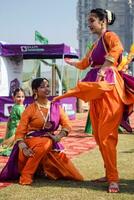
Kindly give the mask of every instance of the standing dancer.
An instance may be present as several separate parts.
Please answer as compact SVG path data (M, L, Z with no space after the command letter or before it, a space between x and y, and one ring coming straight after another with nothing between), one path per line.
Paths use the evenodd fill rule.
M88 18L88 25L92 33L97 35L98 37L97 41L93 44L92 49L88 51L81 61L75 62L72 60L66 59L67 63L80 69L83 70L91 66L91 69L83 80L77 84L76 88L73 88L63 95L55 98L57 100L62 98L74 96L80 98L86 102L90 102L90 115L93 129L93 133L100 150L104 162L105 172L105 176L94 181L97 182L108 182L108 192L113 193L119 192L119 179L117 167L117 152L116 148L118 140L118 128L121 121L124 109L124 104L132 104L134 101L134 94L124 86L125 82L123 79L125 78L123 74L118 72L117 68L119 64L123 49L121 42L118 36L113 32L108 30L108 25L112 25L115 20L115 14L108 10L106 10L99 8L97 8L90 11ZM134 87L130 84L133 88L134 92Z

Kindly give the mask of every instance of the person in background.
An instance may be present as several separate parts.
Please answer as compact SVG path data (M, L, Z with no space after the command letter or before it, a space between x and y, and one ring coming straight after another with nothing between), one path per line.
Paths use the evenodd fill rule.
M67 179L79 181L83 180L82 176L70 160L63 151L63 146L59 142L63 137L67 137L71 130L70 123L68 117L63 110L58 102L52 103L48 100L48 96L50 92L48 79L42 78L37 78L32 81L32 87L34 102L27 107L23 113L19 124L16 131L15 138L15 145L11 154L9 160L7 164L2 171L0 175L0 180L7 180L19 178L19 183L22 185L31 185L33 181L35 174L39 174L46 177L54 180L61 179ZM59 130L57 134L55 132L59 127Z
M113 193L119 192L119 178L117 166L117 152L116 148L118 140L118 128L120 124L124 110L124 104L128 105L134 103L134 96L132 91L134 91L134 82L134 78L131 77L132 82L126 82L128 75L123 74L118 71L118 66L121 60L121 56L123 52L123 47L121 42L117 34L113 32L108 29L108 25L112 25L115 20L115 14L111 11L99 8L91 10L88 16L88 26L92 33L97 35L97 39L94 43L92 47L81 60L76 62L70 59L66 60L67 63L80 69L83 70L90 66L91 68L84 79L78 83L76 87L70 90L62 96L55 97L53 101L59 100L59 99L73 96L81 99L86 102L90 102L90 116L93 130L93 134L99 147L104 163L105 173L104 177L93 180L95 182L108 182L108 192ZM129 84L132 90L128 90L125 84Z
M19 122L22 114L25 108L24 104L25 96L24 90L21 88L16 88L13 93L13 97L14 103L13 107L11 108L10 115L8 119L7 126L6 130L5 137L0 147L0 155L5 156L9 156L11 152L12 148L14 144L15 138L15 132Z
M90 134L92 134L92 124L91 123L89 111L88 112L88 113L85 127L84 132Z

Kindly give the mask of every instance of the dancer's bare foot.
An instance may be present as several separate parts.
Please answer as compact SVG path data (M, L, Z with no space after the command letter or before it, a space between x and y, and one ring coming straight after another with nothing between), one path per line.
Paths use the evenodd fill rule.
M91 180L91 182L98 183L103 183L107 182L107 177L102 177L97 179Z
M119 191L119 184L116 182L110 182L108 188L108 192L111 193L118 193Z

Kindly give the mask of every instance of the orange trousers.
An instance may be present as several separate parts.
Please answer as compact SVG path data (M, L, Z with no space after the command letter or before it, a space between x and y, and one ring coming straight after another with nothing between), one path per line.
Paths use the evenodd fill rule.
M43 168L44 173L50 178L55 180L60 178L69 179L80 181L84 180L82 176L70 160L63 152L58 152L52 151L52 141L50 138L44 137L34 137L32 138L26 139L25 141L30 148L34 151L34 156L28 158L24 156L23 152L19 150L19 159L18 163L19 169L21 175L19 180L20 184L31 184L33 180L33 177L39 166Z
M113 84L109 83L105 81L91 82L79 82L75 88L71 89L66 93L61 96L55 97L54 100L57 100L68 97L76 97L81 99L86 102L90 102L90 115L93 129L95 138L98 145L104 161L104 165L106 170L106 176L109 182L115 181L116 183L119 180L117 168L117 152L116 148L118 139L118 127L121 121L123 113L124 105L128 105L133 104L134 100L134 94L130 90L125 87L124 81L118 72L116 68L113 68L115 79L115 83Z
M90 115L94 133L95 138L98 145L104 161L104 165L106 170L106 176L109 182L118 182L119 178L118 176L117 165L117 153L116 149L118 138L118 128L122 117L123 109L123 104L119 96L115 87L110 91L105 93L101 99L94 100L90 102Z
M117 88L117 84L110 84L104 81L100 81L98 82L80 82L78 83L76 88L69 90L68 92L61 96L55 98L55 100L58 100L62 98L74 96L79 98L85 101L89 101L90 103L90 115L94 134L96 141L98 145L104 161L104 165L106 170L106 175L109 182L113 181L118 182L117 159L117 153L116 149L118 138L118 127L120 123L122 117L124 104Z

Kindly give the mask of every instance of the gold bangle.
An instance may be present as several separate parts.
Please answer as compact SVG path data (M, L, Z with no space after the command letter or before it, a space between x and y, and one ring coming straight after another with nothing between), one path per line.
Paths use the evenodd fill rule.
M115 62L115 58L111 56L107 56L109 55L105 56L105 58L106 60L111 62L114 63Z
M64 130L62 130L61 129L60 134L62 134L64 138L65 137L68 135L68 132Z
M24 141L22 142L21 140L18 144L19 147L22 151L24 148L28 148L28 147Z

